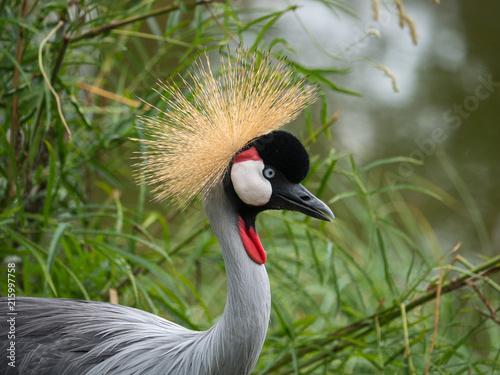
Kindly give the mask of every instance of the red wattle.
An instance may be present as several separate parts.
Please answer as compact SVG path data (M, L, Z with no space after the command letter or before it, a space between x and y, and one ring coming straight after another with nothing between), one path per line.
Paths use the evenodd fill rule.
M266 262L267 258L265 251L261 243L257 233L253 227L248 228L245 223L243 219L239 216L239 230L242 241L248 255L254 261L258 264L263 264Z

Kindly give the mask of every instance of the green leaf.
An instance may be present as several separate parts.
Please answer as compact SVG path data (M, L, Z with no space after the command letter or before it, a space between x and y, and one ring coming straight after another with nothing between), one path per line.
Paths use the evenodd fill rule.
M41 268L47 282L51 289L53 294L57 297L58 293L54 283L50 274L48 270L47 264L44 260L42 254L45 254L44 250L38 245L26 239L20 234L7 228L3 228L9 235L11 237L20 244L24 246L37 260Z
M405 185L394 185L388 186L370 191L368 194L373 196L374 195L378 195L385 192L389 192L393 191L404 190L416 191L430 196L442 202L442 198L438 195L431 191L425 188L407 184Z
M375 167L388 164L401 163L405 162L414 164L418 165L422 165L424 163L420 160L408 157L396 156L398 157L394 157L383 159L378 160L368 164L363 167L359 168L360 173L361 172L365 172Z
M23 68L11 54L1 46L0 47L0 53L7 57L18 70L23 78L27 86L29 87L29 88L31 92L31 82Z
M52 198L56 193L55 188L54 190L55 185L56 173L57 175L56 166L56 156L54 150L48 141L44 139L44 142L49 152L49 173L47 185L46 192L45 202L43 211L44 221L45 226L47 226L50 218L50 213L52 206Z
M50 243L49 248L47 255L47 269L49 274L51 273L55 261L59 252L61 244L61 240L66 230L66 229L71 226L67 223L60 223L57 228L54 234Z

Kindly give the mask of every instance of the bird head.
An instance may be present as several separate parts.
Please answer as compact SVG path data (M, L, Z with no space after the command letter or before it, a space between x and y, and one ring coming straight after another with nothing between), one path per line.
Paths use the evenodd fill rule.
M330 208L306 189L300 182L307 176L309 169L309 156L300 141L290 133L283 131L275 131L257 138L235 156L225 180L225 191L230 198L238 213L240 234L248 254L256 263L263 264L266 260L266 254L258 238L255 226L255 221L257 214L265 210L278 209L298 211L312 217L330 222L334 216Z
M205 55L194 62L195 72L190 74L191 85L184 78L182 90L173 82L160 81L158 91L166 105L166 109L155 108L157 114L139 117L148 139L135 139L144 145L142 161L136 165L147 183L154 186L152 191L158 200L168 199L181 204L188 203L197 196L208 197L215 186L224 185L224 190L238 213L240 235L250 258L260 265L266 261L266 256L255 229L255 218L258 213L268 209L285 209L299 211L315 218L329 220L334 217L329 208L300 184L309 172L309 157L303 146L293 135L277 129L293 120L308 105L317 99L317 88L298 76L293 68L282 59L274 60L267 54L252 53L239 49L234 56L221 57L220 67L217 74L211 69L210 59Z

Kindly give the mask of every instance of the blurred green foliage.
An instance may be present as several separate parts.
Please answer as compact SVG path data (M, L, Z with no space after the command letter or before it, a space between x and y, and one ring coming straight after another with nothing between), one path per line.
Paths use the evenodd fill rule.
M245 35L252 35L253 44L244 47L289 56L290 62L326 93L357 94L337 85L334 76L350 72L336 69L310 69L293 61L296 54L284 39L269 40L267 32L282 15L296 10L293 4L279 11L243 10L225 2L156 4L152 1L11 1L0 1L0 120L0 219L1 293L5 295L7 263L16 263L18 295L108 300L110 290L117 291L119 302L156 313L192 329L207 329L222 313L225 301L225 273L220 251L199 203L180 211L167 205L150 203L146 187L134 183L131 165L139 146L127 138L143 136L135 127L137 114L153 110L136 98L161 107L160 97L151 89L155 79L178 73L184 75L197 52L239 45ZM387 185L381 176L390 164L419 162L411 159L397 157L359 166L354 157L334 151L329 130L339 115L324 99L305 113L295 126L312 153L312 169L305 184L332 207L338 217L333 224L318 223L295 213L270 212L260 216L258 226L269 255L268 268L272 285L273 303L271 326L255 374L380 374L384 373L493 374L499 371L500 343L499 324L500 288L493 275L500 269L500 257L485 259L483 264L472 265L456 251L441 248L428 222L410 201L414 194L426 194L440 201L440 191L412 185ZM324 0L325 9L343 14L350 12L348 2ZM311 147L319 141L328 145L327 150Z

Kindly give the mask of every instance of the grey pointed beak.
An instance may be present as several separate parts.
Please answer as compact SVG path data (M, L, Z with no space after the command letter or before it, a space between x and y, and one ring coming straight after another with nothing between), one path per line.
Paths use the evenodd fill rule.
M328 206L307 190L304 186L299 183L286 183L288 184L283 184L273 191L273 208L291 210L300 212L317 219L328 221L332 221L335 216Z

